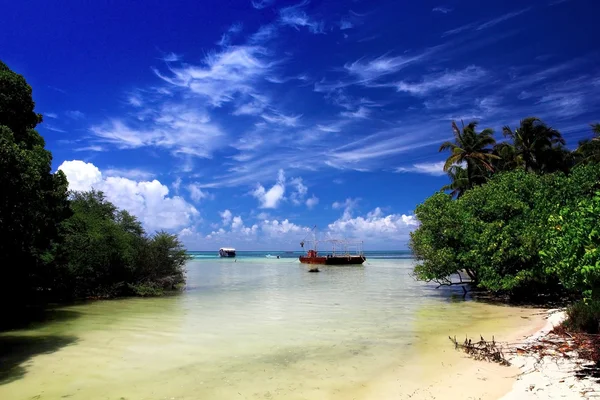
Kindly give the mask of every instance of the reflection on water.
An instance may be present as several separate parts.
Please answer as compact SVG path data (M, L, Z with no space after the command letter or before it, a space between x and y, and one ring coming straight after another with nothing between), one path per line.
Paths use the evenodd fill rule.
M237 260L193 260L188 265L188 290L180 295L156 299L132 299L96 302L64 308L78 317L39 325L34 328L0 334L0 399L235 399L302 399L345 398L358 387L363 387L386 371L405 368L414 371L404 379L413 379L420 366L426 371L427 355L442 347L448 348L447 335L512 329L525 311L472 302L449 301L449 294L415 281L410 277L411 261L404 259L378 259L360 267L323 267L320 274L311 274L294 259L249 258Z

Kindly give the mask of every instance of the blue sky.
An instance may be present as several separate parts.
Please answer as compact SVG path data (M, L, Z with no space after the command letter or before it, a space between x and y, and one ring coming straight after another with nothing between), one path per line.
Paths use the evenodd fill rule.
M450 121L479 119L481 127L513 126L523 117L535 115L562 131L571 147L590 134L589 124L600 120L600 79L597 22L600 4L592 0L488 1L323 1L287 2L276 0L234 1L193 1L63 2L60 7L53 2L32 0L5 4L0 19L0 58L31 83L38 111L46 116L39 128L54 156L54 167L66 172L73 189L101 188L110 200L136 214L149 231L164 229L177 233L192 250L213 250L225 245L245 249L295 250L309 228L317 224L320 234L365 239L365 249L403 249L416 222L412 216L415 206L448 182L439 165L446 155L437 152L441 142L451 137Z

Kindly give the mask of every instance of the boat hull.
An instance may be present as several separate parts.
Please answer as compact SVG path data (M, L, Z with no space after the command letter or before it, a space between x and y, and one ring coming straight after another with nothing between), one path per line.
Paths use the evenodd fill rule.
M320 257L312 257L300 256L299 261L304 264L332 265L359 265L363 264L367 259L363 256L356 255L352 256L342 256Z

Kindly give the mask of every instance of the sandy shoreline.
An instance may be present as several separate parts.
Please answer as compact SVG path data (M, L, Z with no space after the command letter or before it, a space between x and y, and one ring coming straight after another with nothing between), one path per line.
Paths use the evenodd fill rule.
M512 365L519 367L521 372L513 386L511 391L501 398L501 400L546 399L583 398L583 399L600 398L600 384L592 379L588 378L579 379L574 375L583 365L590 364L589 362L579 359L575 353L568 354L572 358L546 356L539 358L531 354L526 353L515 355L509 358ZM533 345L543 340L553 340L548 334L565 319L565 311L549 310L545 326L536 333L525 340L526 345Z
M558 310L535 310L518 329L496 336L496 340L506 348L508 343L514 348L504 353L512 365L508 367L484 361L476 361L461 352L454 350L449 342L448 349L441 350L442 354L427 356L427 362L432 372L399 370L381 377L378 383L356 394L357 399L405 399L418 400L433 399L440 400L449 399L498 400L545 399L571 399L576 398L589 399L600 398L600 384L588 378L579 380L574 374L584 362L577 358L576 354L569 354L573 358L559 358L545 357L540 361L535 353L516 354L514 346L525 347L537 344L541 340L551 339L548 335L554 327L564 321L565 313ZM413 373L414 379L409 379Z

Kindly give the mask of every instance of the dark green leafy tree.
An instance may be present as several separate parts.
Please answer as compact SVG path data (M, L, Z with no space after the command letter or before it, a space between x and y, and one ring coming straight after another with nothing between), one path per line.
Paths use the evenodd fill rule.
M521 170L494 175L484 184L471 189L454 202L448 194L435 194L418 206L415 213L421 225L411 235L410 245L418 262L414 272L418 279L443 283L457 283L458 273L462 271L470 277L474 285L491 291L506 293L519 297L537 293L559 292L563 288L576 292L600 283L595 280L597 272L589 267L596 264L597 229L599 225L598 214L595 207L600 186L600 164L574 168L569 176L559 172L551 174L531 174ZM555 229L559 217L570 220L560 229L569 229L569 235ZM584 281L582 270L589 272Z
M548 163L548 157L555 153L549 151L556 145L565 145L565 142L560 132L548 126L537 117L529 117L520 121L520 126L513 131L508 125L503 128L503 135L512 139L512 144L515 148L518 156L522 161L526 171L541 172L549 172L543 170L543 166Z
M185 250L176 236L162 231L149 238L138 220L126 211L119 210L98 191L72 193L71 207L74 215L61 224L62 243L55 248L55 259L61 272L55 286L63 298L104 298L129 295L160 295L166 290L179 289L185 281L184 265L188 258Z
M35 113L31 88L22 76L11 71L4 63L0 62L0 188L0 254L2 254L2 275L4 284L0 296L1 307L9 304L13 307L34 301L43 294L47 287L46 283L52 274L48 253L52 245L59 239L57 227L69 214L67 195L67 181L63 172L51 173L52 155L45 147L45 141L34 129L42 120L41 115Z
M450 151L451 155L448 157L444 166L444 171L449 171L452 166L466 164L466 172L468 185L467 188L469 189L483 182L482 175L478 171L485 170L491 172L493 171L492 160L498 157L492 153L491 148L495 143L493 135L493 130L488 128L480 132L476 132L477 122L473 121L460 129L453 120L452 127L455 138L453 142L448 141L441 145L439 151Z

